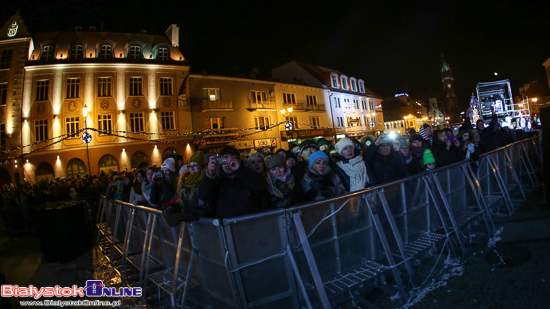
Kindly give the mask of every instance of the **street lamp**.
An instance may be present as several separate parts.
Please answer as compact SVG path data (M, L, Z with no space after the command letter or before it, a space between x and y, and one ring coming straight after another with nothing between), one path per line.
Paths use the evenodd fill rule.
M88 164L88 168L90 177L92 176L91 174L91 170L89 154L89 145L88 145L91 140L91 135L87 130L87 118L90 110L88 106L85 104L83 108L83 114L85 122L85 131L82 136L84 141L86 145L86 151Z

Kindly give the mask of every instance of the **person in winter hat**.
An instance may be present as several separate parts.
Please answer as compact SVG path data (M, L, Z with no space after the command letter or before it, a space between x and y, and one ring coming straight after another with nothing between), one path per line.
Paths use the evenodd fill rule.
M344 138L339 140L335 147L337 154L334 155L335 164L332 167L341 180L347 192L351 192L364 189L369 185L369 178L367 168L362 156L355 150L355 143L349 139Z
M436 168L436 162L434 157L430 149L426 149L423 154L423 162L426 170L432 170Z
M410 149L411 146L403 139L401 139L400 142L399 152L400 152L405 163L407 168L407 172L408 176L416 174L422 171L422 166L420 162L421 162L416 155L411 152Z
M286 160L286 166L289 170L290 169L297 163L297 159L295 155L293 153L289 153Z
M294 177L289 169L286 167L282 157L276 155L266 157L265 162L268 171L266 176L267 184L267 189L269 193L269 208L273 209L276 208L287 208L293 205L304 201L302 197L303 193L300 185L296 185Z
M369 179L371 185L374 184L380 184L400 179L407 176L407 169L400 153L395 151L391 142L384 141L386 134L382 133L369 148L368 147L363 155L364 160L367 164L367 168L371 169L374 180Z
M286 160L287 156L287 152L286 150L281 148L282 149L278 149L275 153L275 154L280 156L284 159L282 160Z
M324 151L329 148L329 141L324 138L320 138L317 142L318 149Z
M419 160L421 165L422 165L422 160L424 151L428 146L424 143L424 139L419 135L421 134L413 134L409 139L409 151Z
M433 136L433 129L429 123L425 123L420 127L419 132L427 146L431 146L433 143L432 144Z
M318 200L337 195L345 191L345 187L341 184L341 180L339 178L332 170L328 164L328 156L322 151L317 151L309 156L309 163L308 168L301 182L302 187L308 201Z
M151 188L150 197L150 202L155 205L157 209L162 209L162 205L170 201L175 194L177 185L178 179L176 172L175 162L174 158L169 157L165 160L161 166L161 171L162 175L159 176L155 173L152 178L153 184Z
M250 168L262 175L265 175L266 171L266 169L264 161L264 155L259 152L257 152L249 155L249 159L248 160L251 164Z
M377 139L372 135L366 135L362 137L361 138L359 141L364 147L365 149L371 145Z
M317 145L313 140L304 140L300 145L300 150L301 158L291 170L292 173L296 179L296 181L301 181L301 180L306 172L307 168L309 164L309 156L313 153L318 150Z

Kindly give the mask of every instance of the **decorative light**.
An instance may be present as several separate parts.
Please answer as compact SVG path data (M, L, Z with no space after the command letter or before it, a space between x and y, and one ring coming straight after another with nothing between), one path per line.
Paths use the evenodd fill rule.
M120 110L120 115L124 115L125 111L124 110Z
M27 158L26 160L26 164L29 164L29 160Z
M123 147L122 152L125 153L125 148L124 149Z
M60 156L58 154L57 159L58 160L60 160Z
M292 113L293 112L293 108L291 107L290 107L287 109L289 113ZM534 102L536 102L535 100Z
M157 145L154 145L154 149L157 149Z
M58 114L55 114L53 115L54 119L58 119Z
M284 115L285 113L286 115L286 108L285 110L284 108L280 110L280 113Z
M87 117L90 109L89 110L89 106L88 108L86 103L83 108L83 116L86 117Z
M533 98L531 99L533 103L534 101L536 103L538 100L538 98Z

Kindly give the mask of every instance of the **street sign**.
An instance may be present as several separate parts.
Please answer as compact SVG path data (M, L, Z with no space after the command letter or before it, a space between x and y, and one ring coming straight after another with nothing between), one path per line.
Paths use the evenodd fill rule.
M254 140L254 147L255 149L267 147L277 147L277 143L276 138L272 138L270 139L266 139Z

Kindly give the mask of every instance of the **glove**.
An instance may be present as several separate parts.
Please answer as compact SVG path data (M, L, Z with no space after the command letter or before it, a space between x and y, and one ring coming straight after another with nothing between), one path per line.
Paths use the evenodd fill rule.
M163 215L166 219L167 218L171 217L174 213L174 207L170 206L166 207L163 211Z
M324 197L331 197L333 195L333 191L332 189L327 187L328 188L326 188L321 191L321 195Z

